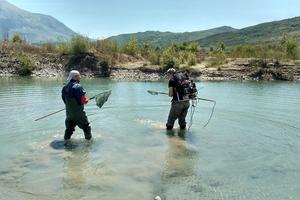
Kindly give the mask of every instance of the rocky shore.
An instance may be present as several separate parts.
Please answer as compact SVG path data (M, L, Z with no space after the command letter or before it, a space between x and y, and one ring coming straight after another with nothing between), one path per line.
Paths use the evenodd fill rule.
M76 56L59 55L55 54L35 55L29 55L34 67L31 76L36 77L65 77L70 69L79 69L84 77L108 77L114 80L139 81L158 81L165 77L158 66L145 66L144 62L119 63L114 66L103 66L103 63L91 54L87 54ZM190 76L197 80L214 81L226 81L249 80L275 80L296 81L300 81L300 62L284 62L278 63L271 61L263 61L255 59L231 59L226 61L226 63L220 66L208 67L203 64L199 64L190 68ZM20 65L20 62L14 53L0 51L0 77L13 76L19 76L17 69Z

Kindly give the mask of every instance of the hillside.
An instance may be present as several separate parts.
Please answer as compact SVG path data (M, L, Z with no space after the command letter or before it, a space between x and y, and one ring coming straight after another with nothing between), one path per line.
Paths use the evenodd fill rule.
M141 43L148 42L152 47L159 46L164 47L169 45L173 43L177 43L188 42L196 40L207 37L213 35L221 33L234 31L235 29L231 27L225 26L221 27L202 31L187 32L181 33L166 32L154 31L139 32L137 33L123 34L119 35L108 38L108 39L116 42L117 44L122 45L127 44L130 39L133 35L136 37L139 43Z
M15 6L4 0L0 0L0 39L2 39L8 35L10 38L15 33L20 33L27 41L35 43L49 41L57 41L58 38L65 39L70 39L76 33L62 23L50 16L41 14L31 13L27 11L21 9Z
M266 23L264 23L249 27L234 31L230 32L222 33L210 36L200 39L196 41L200 46L207 47L213 46L221 42L228 46L238 45L243 44L249 43L270 42L279 40L283 35L287 33L296 37L300 40L300 17L296 17L294 18L288 19Z

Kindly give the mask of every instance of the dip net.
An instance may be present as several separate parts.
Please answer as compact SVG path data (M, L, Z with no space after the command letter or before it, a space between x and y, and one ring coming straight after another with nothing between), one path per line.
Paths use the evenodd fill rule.
M108 99L111 94L111 90L110 90L108 91L107 91L100 93L96 95L95 96L95 100L96 104L100 109Z

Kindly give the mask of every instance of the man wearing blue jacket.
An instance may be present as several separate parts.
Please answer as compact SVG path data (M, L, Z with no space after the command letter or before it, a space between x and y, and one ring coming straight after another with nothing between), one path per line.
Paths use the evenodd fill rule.
M75 130L76 125L84 131L84 133L85 139L89 140L92 138L91 129L90 125L89 124L88 119L84 110L84 105L88 103L88 100L85 94L87 94L86 93L80 84L80 78L81 80L80 73L76 70L72 70L69 74L68 80L69 82L63 87L62 92L62 100L64 101L66 108L66 117L65 124L66 128L64 138L66 141L70 139L72 134Z

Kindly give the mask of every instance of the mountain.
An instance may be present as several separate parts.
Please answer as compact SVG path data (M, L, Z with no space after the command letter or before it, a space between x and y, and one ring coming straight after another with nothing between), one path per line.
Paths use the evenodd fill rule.
M166 32L154 31L150 31L134 33L117 35L117 36L110 37L107 39L114 41L118 44L123 45L127 43L133 35L136 37L139 43L142 43L147 42L152 46L167 46L173 43L177 43L188 42L201 39L209 36L221 33L231 32L236 30L236 29L226 26L222 26L224 27L220 27L212 29L201 31L188 32L180 33Z
M278 41L283 35L287 33L296 37L300 42L300 17L296 17L294 18L288 19L259 24L254 26L248 27L241 29L229 32L217 34L200 39L195 42L199 43L201 47L208 47L213 46L221 42L223 42L226 46L241 45L239 44L254 43L269 42Z
M58 38L63 39L70 39L74 35L76 35L76 33L62 23L50 16L41 14L33 13L23 10L15 6L4 0L0 0L0 39L8 35L10 38L15 33L19 33L29 42L35 43L49 41L57 41Z

